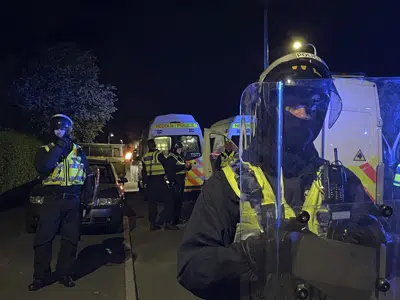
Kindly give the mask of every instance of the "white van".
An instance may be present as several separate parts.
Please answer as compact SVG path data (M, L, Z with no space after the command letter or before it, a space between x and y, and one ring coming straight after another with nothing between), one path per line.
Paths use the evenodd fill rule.
M158 149L168 156L168 152L175 143L180 142L185 146L185 160L190 162L192 165L192 169L187 173L185 183L185 192L200 190L204 182L204 177L202 160L203 148L203 135L199 125L192 115L180 114L169 114L167 115L161 115L156 117L150 126L148 138L150 139L154 139Z

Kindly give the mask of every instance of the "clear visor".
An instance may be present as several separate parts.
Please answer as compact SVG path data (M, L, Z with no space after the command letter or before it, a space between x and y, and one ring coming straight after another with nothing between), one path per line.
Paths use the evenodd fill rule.
M342 100L337 91L332 80L297 80L295 81L289 79L283 82L283 109L291 113L297 117L308 120L314 120L318 117L327 115L326 119L328 128L332 128L339 117L342 110ZM260 89L264 91L264 95L266 87L269 91L270 94L269 99L277 99L278 95L277 93L276 84L270 83L265 83L260 85ZM272 101L270 105L274 106L277 102Z

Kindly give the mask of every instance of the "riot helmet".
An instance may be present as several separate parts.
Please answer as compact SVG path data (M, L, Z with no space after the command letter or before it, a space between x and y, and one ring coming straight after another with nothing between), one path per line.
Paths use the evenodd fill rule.
M149 150L153 150L156 149L156 144L154 139L150 139L147 141L147 145L149 149Z
M176 142L173 146L171 150L172 152L181 154L184 150L184 146L182 142L178 141L179 142ZM181 149L181 151L180 152L177 150Z
M73 122L72 121L67 115L61 114L54 114L50 119L50 127L52 131L57 130L65 130L66 135L70 135L72 131Z
M273 83L283 81L284 85L284 98L285 110L295 116L302 119L311 120L322 126L330 103L331 106L328 122L328 127L331 128L339 117L342 107L342 101L333 83L331 74L327 65L321 58L312 54L299 52L287 55L278 59L273 63L260 75L259 82L268 82ZM298 108L303 108L302 112ZM303 114L301 116L296 114Z
M329 111L328 128L333 126L340 114L342 107L342 102L332 80L331 74L328 67L323 60L312 54L300 52L286 55L273 62L261 75L258 82L248 86L242 95L241 106L241 115L249 115L253 116L252 120L250 141L246 144L250 146L244 158L249 160L249 162L267 165L267 169L276 169L276 155L279 147L282 147L284 173L289 177L297 175L299 171L309 164L311 157L319 157L313 143L323 127L326 116ZM277 142L277 129L281 124L282 141ZM283 106L278 113L278 102Z

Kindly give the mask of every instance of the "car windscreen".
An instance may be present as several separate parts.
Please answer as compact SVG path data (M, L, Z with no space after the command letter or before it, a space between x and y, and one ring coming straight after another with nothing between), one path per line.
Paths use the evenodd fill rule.
M100 175L99 182L102 183L115 183L115 178L111 168L109 165L101 164L93 164L89 162L89 165L93 172L95 172L96 169L99 169Z

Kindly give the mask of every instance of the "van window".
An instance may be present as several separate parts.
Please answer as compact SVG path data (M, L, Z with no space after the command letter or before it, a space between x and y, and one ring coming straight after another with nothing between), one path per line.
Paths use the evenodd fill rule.
M199 137L196 135L178 135L174 136L163 136L153 137L156 144L157 149L167 154L175 143L180 142L184 145L186 151L186 155L188 155L193 158L201 157L201 149Z
M191 157L196 157L196 158L201 156L201 151L200 144L198 136L194 135L190 136L180 136L180 142L184 145L186 153L189 153Z
M171 137L166 136L162 136L160 137L155 137L154 140L156 144L157 149L161 151L162 151L166 156L171 148L171 146L172 140L171 142Z

